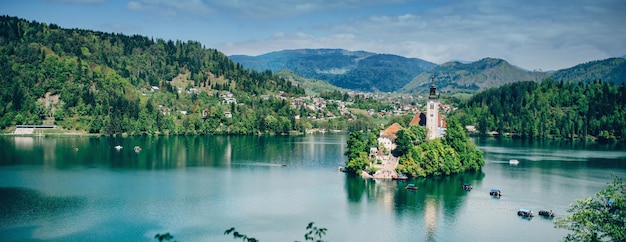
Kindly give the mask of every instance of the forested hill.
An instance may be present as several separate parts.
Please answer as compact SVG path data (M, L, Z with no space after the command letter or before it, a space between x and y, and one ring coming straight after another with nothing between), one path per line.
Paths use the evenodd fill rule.
M199 42L191 41L186 42L157 39L77 29L65 29L53 24L40 23L9 16L0 16L0 124L0 130L16 124L56 124L66 128L106 134L129 133L248 133L272 131L278 132L279 126L290 131L295 125L293 119L294 113L284 111L276 113L287 105L279 100L260 100L259 96L280 94L286 96L303 94L305 90L268 71L262 72L250 71L231 61L221 52L203 47ZM282 125L265 126L259 118L269 117L282 121ZM223 105L225 96L237 101L239 105ZM223 118L226 111L234 114L232 119Z
M453 93L464 92L473 93L493 87L497 87L509 83L521 81L540 81L550 75L544 72L528 71L512 65L505 60L494 58L484 58L478 61L464 64L456 61L445 63L434 68L417 76L408 84L400 90L401 92L414 93L423 93L427 91L431 83L431 78L434 77L438 90L442 93Z
M391 92L396 91L411 81L415 76L436 66L436 64L419 59L386 54L378 54L362 51L351 51L340 49L300 49L296 50L287 50L269 53L258 56L233 55L229 57L234 61L240 63L245 67L259 71L268 70L277 71L288 69L303 77L321 80L342 88L364 91L376 91Z
M495 131L502 135L508 135L534 139L577 139L626 140L626 89L624 83L618 85L602 81L584 82L557 82L549 78L540 83L530 81L511 83L498 88L493 88L479 93L474 96L455 114L464 125L475 125L482 134Z
M609 59L593 61L565 69L554 72L552 76L555 81L563 81L586 82L597 80L610 83L621 84L626 82L626 60L623 58L609 58Z

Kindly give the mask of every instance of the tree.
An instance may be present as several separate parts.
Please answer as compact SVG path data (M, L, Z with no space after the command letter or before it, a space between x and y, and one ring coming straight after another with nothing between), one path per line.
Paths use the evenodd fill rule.
M576 201L575 203L570 205L569 213L573 212L573 214L555 221L555 227L560 228L564 228L573 231L565 237L565 241L626 241L626 201L626 183L622 178L614 177L613 182L608 184L608 187L597 193L592 197Z
M395 141L396 145L396 147L393 152L394 152L394 155L399 156L397 157L402 156L408 153L409 149L415 145L417 138L415 134L413 134L410 130L404 129L400 129L396 134L397 137Z

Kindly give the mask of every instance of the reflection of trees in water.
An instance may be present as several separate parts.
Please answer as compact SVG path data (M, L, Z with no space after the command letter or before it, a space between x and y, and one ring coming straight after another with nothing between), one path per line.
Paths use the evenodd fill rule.
M467 172L448 176L421 178L410 180L408 182L416 184L419 188L418 193L423 196L433 197L438 204L442 204L446 216L450 215L453 217L457 210L463 203L465 196L468 191L462 190L462 185L465 183L470 183L474 186L479 185L484 177L484 173L481 171L476 172ZM416 195L406 191L396 193L396 209L398 213L405 213L403 210L415 207L415 203L423 203L423 199L411 199L411 195Z
M469 172L448 176L421 178L402 181L384 180L364 179L358 176L350 175L346 175L346 180L345 185L348 201L352 203L361 203L365 199L368 201L375 201L382 206L388 207L394 210L397 219L401 219L408 216L414 216L419 218L423 218L425 229L426 240L434 240L436 237L436 231L437 221L441 219L454 219L458 210L464 203L467 191L462 189L463 183L470 183L475 186L480 184L485 175L481 170L477 172ZM414 183L418 187L417 191L408 190L404 187L409 183ZM445 218L438 218L442 213Z
M475 141L478 146L482 146L486 161L490 160L494 162L500 162L508 164L510 159L518 159L520 162L519 167L539 167L543 169L548 169L557 168L561 169L568 168L574 170L579 170L589 168L612 169L622 169L626 168L626 163L621 162L626 154L626 143L611 143L581 142L561 140L536 140L504 138L476 138ZM549 162L537 162L539 161L551 161Z
M75 197L61 197L49 196L38 191L26 188L2 187L0 190L0 227L13 224L19 224L38 219L50 217L51 214L59 214L65 212L71 212L82 206L85 201L83 199Z

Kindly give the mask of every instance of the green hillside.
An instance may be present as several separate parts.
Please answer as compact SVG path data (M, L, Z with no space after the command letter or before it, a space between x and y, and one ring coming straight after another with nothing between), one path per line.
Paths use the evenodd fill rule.
M452 94L461 92L472 93L482 90L503 85L509 83L523 81L539 81L547 77L549 73L527 71L520 68L516 67L501 59L489 58L485 58L478 61L466 64L458 62L451 62L445 63L434 68L430 71L422 73L414 78L411 82L398 91L400 92L415 93L423 93L428 90L428 87L431 83L431 78L435 77L435 83L439 91L442 93Z
M306 95L317 96L321 93L338 91L344 92L349 91L338 87L337 87L329 83L324 81L306 78L302 77L290 70L285 69L280 71L276 72L277 75L281 77L294 83L294 85L300 86L304 88Z
M210 134L227 133L231 134L280 133L298 129L294 117L299 114L277 95L285 96L304 95L304 89L268 71L251 71L229 60L226 55L214 49L208 49L194 41L174 41L77 29L65 29L53 24L30 22L16 17L0 16L0 23L0 111L0 129L6 129L17 124L54 124L69 130L105 134Z
M623 58L609 58L609 59L593 61L574 66L574 67L557 71L552 74L552 78L556 81L588 82L596 80L601 80L604 82L619 84L626 82L626 60Z
M588 82L557 82L549 78L540 83L529 81L512 83L496 88L489 89L475 95L465 103L461 107L454 115L465 125L475 125L479 132L483 134L494 131L498 134L531 139L560 139L577 140L597 139L606 141L615 140L626 140L626 89L624 83L619 85L611 83L598 81Z
M232 60L241 64L245 67L258 71L268 70L277 71L288 69L303 77L325 81L339 87L353 90L375 92L379 91L386 92L393 92L407 84L414 77L420 73L431 69L437 64L414 58L407 58L395 55L379 54L361 51L350 51L339 49L302 49L298 50L288 50L270 53L258 56L244 56L240 55L230 56Z

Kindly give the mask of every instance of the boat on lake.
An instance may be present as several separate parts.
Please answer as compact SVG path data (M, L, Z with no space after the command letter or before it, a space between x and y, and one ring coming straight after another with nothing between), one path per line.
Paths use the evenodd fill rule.
M134 149L135 152L139 152L143 149L139 146L135 146Z
M519 217L520 216L525 217L527 218L532 217L534 216L532 210L526 209L519 209L517 213Z
M551 210L539 210L538 214L545 217L554 217L555 215L555 213Z
M516 159L512 159L508 162L510 163L508 164L515 165L519 164L519 161Z
M116 150L119 150L123 148L122 146L118 145L114 147Z
M464 185L463 183L462 189L467 190L465 191L469 191L474 188L470 185L472 184L466 183Z
M418 187L414 184L408 184L405 188L408 190L418 190Z
M406 174L400 173L398 174L393 176L392 179L395 180L407 180L408 178L408 176L404 175Z
M489 193L491 196L498 197L502 196L501 191L497 189L491 189L490 193Z

